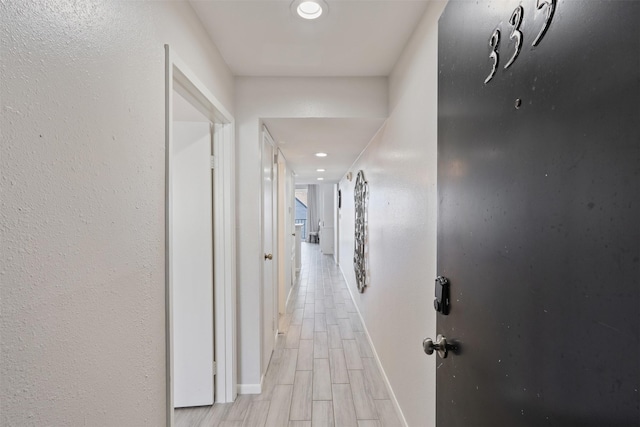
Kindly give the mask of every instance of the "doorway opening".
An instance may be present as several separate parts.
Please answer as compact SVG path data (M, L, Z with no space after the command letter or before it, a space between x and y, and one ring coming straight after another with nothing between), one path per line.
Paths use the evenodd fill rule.
M165 243L166 373L167 426L174 425L174 406L194 406L211 404L220 402L231 402L236 398L235 333L235 274L234 119L169 46L165 45ZM182 346L193 346L186 352Z
M173 102L172 160L171 183L172 194L171 217L172 292L173 304L172 321L173 349L173 391L174 407L178 408L214 405L214 353L213 242L215 238L213 231L213 177L210 159L212 155L213 141L215 128L212 122L197 110L174 89Z
M295 199L296 203L295 208L295 225L301 225L301 240L306 242L307 238L307 219L308 213L307 188L306 186L302 187L296 186L295 193Z

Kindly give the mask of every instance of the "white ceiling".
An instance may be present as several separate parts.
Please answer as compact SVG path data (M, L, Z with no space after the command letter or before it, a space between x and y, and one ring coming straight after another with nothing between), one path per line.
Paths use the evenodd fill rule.
M280 119L264 119L264 123L278 144L288 163L294 171L296 184L315 184L322 183L316 178L324 177L323 183L337 183L342 177L382 125L385 119L341 118L296 118ZM317 152L325 152L329 155L324 158L318 158L313 154ZM322 167L327 171L320 173L315 170Z
M388 76L407 41L424 12L428 0L327 0L329 12L318 19L311 22L300 18L290 10L291 0L189 0L233 73L240 76Z
M388 76L425 11L428 0L326 0L330 10L318 20L310 21L299 18L290 8L292 0L188 0L191 4L233 73L238 76L307 76ZM339 181L380 127L384 119L268 119L264 122L295 172L297 184L318 183L316 168L326 168L324 183ZM328 152L330 156L322 160L312 155L318 151Z

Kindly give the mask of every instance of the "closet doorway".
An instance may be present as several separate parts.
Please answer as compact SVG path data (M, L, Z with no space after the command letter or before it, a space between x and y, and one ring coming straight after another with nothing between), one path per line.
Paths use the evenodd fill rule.
M234 119L169 46L165 45L166 70L165 103L166 172L165 177L165 230L166 370L167 425L173 425L174 407L210 405L216 402L232 402L236 396L235 360L235 212L234 179L235 172Z

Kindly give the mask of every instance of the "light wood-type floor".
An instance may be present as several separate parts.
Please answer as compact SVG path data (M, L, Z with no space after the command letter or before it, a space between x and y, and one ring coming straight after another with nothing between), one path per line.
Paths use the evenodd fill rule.
M391 401L344 280L332 257L320 253L319 245L303 243L301 272L284 315L280 319L278 341L265 377L263 392L259 395L239 395L234 403L216 404L211 407L175 409L176 426L271 427L395 427L401 424Z

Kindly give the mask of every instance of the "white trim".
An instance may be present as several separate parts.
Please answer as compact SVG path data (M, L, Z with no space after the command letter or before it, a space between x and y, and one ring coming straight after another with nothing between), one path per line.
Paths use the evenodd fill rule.
M225 286L219 286L214 298L217 302L216 309L220 308L224 318L224 323L216 319L216 336L223 337L223 342L216 355L219 373L216 378L217 398L219 402L231 402L235 400L237 375L236 350L236 236L235 163L235 123L233 119L222 127L222 134L218 146L217 158L220 159L216 171L217 188L223 196L223 201L219 214L218 230L223 236L218 254L218 270L224 274L220 281Z
M290 237L290 231L287 231L287 225L286 221L287 207L286 187L287 181L286 173L287 167L285 158L279 147L275 147L277 154L277 161L275 165L277 169L276 210L277 214L276 219L278 233L276 234L277 260L276 286L277 288L277 310L278 316L286 314L286 304L288 295L285 291L286 287L286 278L287 266L289 266L289 272L291 271L290 264L290 254L286 254L286 243Z
M171 61L169 47L165 44L165 249L165 323L166 347L165 351L166 363L166 422L167 426L173 426L174 414L173 391L173 328L172 285L171 274L172 258L170 249L170 237L172 233L172 224L168 219L171 211L172 203L172 192L170 191L172 179L172 169L170 166L170 154L172 151L172 140L171 136L172 132L173 114L173 68Z
M290 288L286 298L285 307L286 307L288 306L290 301L290 299L293 294L293 290L296 285L296 283L294 283ZM293 277L294 282L296 281L295 277L294 279ZM286 308L285 309L286 312Z
M170 250L171 244L171 210L173 198L171 190L172 159L170 155L172 151L173 91L175 90L214 123L218 135L214 135L214 154L218 160L219 167L214 169L214 271L215 359L218 369L215 378L215 394L216 402L232 402L236 396L236 305L235 178L235 119L169 46L165 44L165 290L166 372L167 426L173 426L173 339L172 316L172 259Z
M261 384L238 384L238 394L242 395L247 394L261 394L262 390Z
M408 424L387 376L376 350L368 330L364 319L354 298L352 290L340 264L338 266L347 286L351 299L362 324L368 342L373 353L376 364L381 374L391 400L403 426L408 427Z

